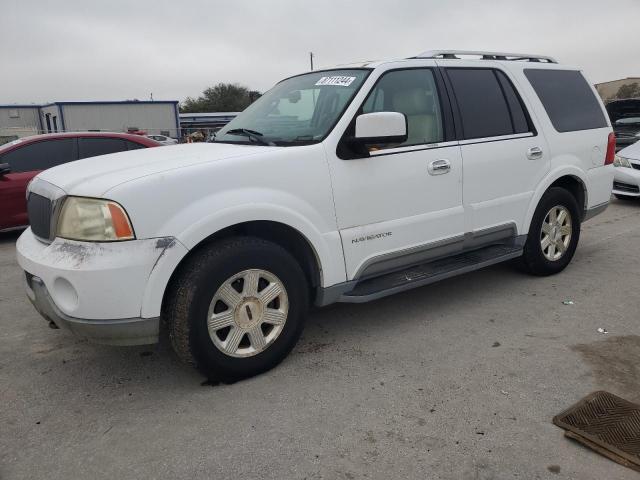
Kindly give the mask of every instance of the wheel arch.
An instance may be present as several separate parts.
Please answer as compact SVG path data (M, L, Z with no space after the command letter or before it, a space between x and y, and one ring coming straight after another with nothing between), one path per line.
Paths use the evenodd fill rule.
M253 220L230 225L215 232L200 241L185 254L173 270L164 287L162 294L162 306L160 310L164 310L165 302L171 287L187 260L198 254L203 249L221 239L237 236L251 236L272 242L280 246L289 252L301 266L309 283L311 296L323 285L323 273L321 260L311 241L301 232L289 225L280 222L269 220Z
M560 187L565 189L571 193L576 199L581 212L581 220L583 219L588 203L588 199L587 180L584 171L576 167L553 171L545 179L536 190L530 203L524 223L522 228L527 229L522 233L528 233L531 222L536 209L543 195L552 187Z
M580 209L581 219L582 220L586 211L587 203L587 188L585 183L578 177L571 175L566 175L559 178L552 183L547 190L554 187L558 187L563 188L571 193L576 200Z

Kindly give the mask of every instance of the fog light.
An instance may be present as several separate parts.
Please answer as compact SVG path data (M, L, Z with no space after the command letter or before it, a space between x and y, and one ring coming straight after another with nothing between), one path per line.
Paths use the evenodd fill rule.
M51 293L53 299L56 305L62 310L69 312L75 310L78 306L78 295L75 289L69 281L61 277L57 277L54 281Z

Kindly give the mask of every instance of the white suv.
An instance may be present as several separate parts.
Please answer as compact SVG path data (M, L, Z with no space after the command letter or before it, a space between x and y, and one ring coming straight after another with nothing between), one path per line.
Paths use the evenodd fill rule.
M610 201L615 141L603 104L578 69L562 66L549 57L504 53L436 51L405 59L352 65L302 74L281 81L217 134L215 142L136 151L74 162L42 172L29 187L28 202L31 226L17 241L18 261L26 273L27 293L37 309L47 320L97 342L118 345L156 343L162 322L178 355L213 379L228 381L257 374L274 366L286 356L299 338L310 303L321 306L336 302L365 302L513 258L534 275L557 274L569 264L578 243L581 222L602 211Z

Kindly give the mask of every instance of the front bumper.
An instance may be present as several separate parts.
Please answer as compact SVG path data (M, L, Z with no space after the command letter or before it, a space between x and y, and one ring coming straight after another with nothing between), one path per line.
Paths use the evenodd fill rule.
M26 274L28 295L36 308L43 316L57 325L96 342L117 345L149 344L157 341L161 301L166 281L174 267L188 250L173 237L105 243L80 242L57 238L50 244L39 241L28 228L19 238L16 245L18 263ZM145 309L145 302L152 306Z
M640 169L624 167L616 167L614 170L614 175L613 194L631 197L640 197Z
M53 301L42 279L27 273L26 278L27 296L35 308L47 321L52 322L58 327L68 330L80 337L88 339L96 343L121 346L150 344L158 342L159 328L159 318L134 318L111 320L89 320L70 317L61 312Z

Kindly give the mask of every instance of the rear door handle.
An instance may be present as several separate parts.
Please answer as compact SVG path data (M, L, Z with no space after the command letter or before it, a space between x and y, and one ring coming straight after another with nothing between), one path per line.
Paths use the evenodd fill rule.
M528 149L526 154L528 159L532 160L536 160L542 158L543 154L542 148L535 146Z
M445 159L441 159L430 162L428 166L428 171L430 175L439 175L448 173L451 169L451 165L449 161Z

